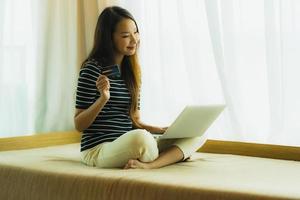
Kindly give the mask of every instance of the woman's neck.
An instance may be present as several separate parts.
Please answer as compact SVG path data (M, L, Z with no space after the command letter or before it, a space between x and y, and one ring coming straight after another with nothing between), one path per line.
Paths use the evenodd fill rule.
M116 55L115 58L115 62L118 66L120 73L122 73L121 64L124 57L124 55Z
M122 62L122 61L124 57L124 55L116 55L115 58L115 63L119 65L120 67Z

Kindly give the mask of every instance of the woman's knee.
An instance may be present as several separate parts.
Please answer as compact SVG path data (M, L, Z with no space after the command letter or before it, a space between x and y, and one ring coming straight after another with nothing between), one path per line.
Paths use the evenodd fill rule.
M131 132L132 136L131 142L132 146L140 146L138 147L145 146L153 146L154 143L156 146L156 141L150 133L143 129L137 129Z
M145 130L141 129L137 129L132 133L131 133L133 137L132 136L131 144L131 148L137 149L140 155L140 160L145 162L149 162L155 160L158 156L158 150L157 143L153 136L148 132Z

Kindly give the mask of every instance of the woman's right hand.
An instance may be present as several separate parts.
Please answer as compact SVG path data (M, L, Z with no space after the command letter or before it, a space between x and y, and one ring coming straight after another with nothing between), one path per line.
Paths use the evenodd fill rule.
M109 92L110 87L110 83L108 77L104 75L100 75L97 80L96 82L96 86L101 95L101 98L104 98L104 100L108 101L110 97L110 90Z

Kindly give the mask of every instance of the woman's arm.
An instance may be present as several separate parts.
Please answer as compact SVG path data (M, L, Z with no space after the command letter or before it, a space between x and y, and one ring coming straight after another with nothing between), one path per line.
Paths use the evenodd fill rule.
M100 75L97 80L96 82L96 86L101 95L91 106L86 109L76 109L75 115L74 118L75 128L80 132L86 129L92 124L107 102L110 98L110 90L109 92L110 87L110 83L108 78L104 75Z
M88 108L86 109L76 109L75 115L74 118L75 128L80 132L88 128L94 121L98 115L101 111L108 100L104 98L100 97Z
M140 117L140 113L138 109L135 114L135 117L136 121L142 129L144 129L151 133L161 133L161 134L165 132L165 130L169 127L159 127L146 124L145 123L141 121Z

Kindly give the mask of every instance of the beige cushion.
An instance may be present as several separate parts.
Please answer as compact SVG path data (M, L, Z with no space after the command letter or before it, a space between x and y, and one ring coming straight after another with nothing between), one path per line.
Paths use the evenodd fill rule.
M152 199L221 199L300 199L300 163L296 161L288 161L226 154L196 153L189 162L184 162L158 169L152 170L99 169L86 166L80 162L80 143L32 149L0 152L0 199L28 199L32 200L39 199L70 199L74 200L81 199L87 200L100 199L126 199L130 200L139 199L145 200Z

